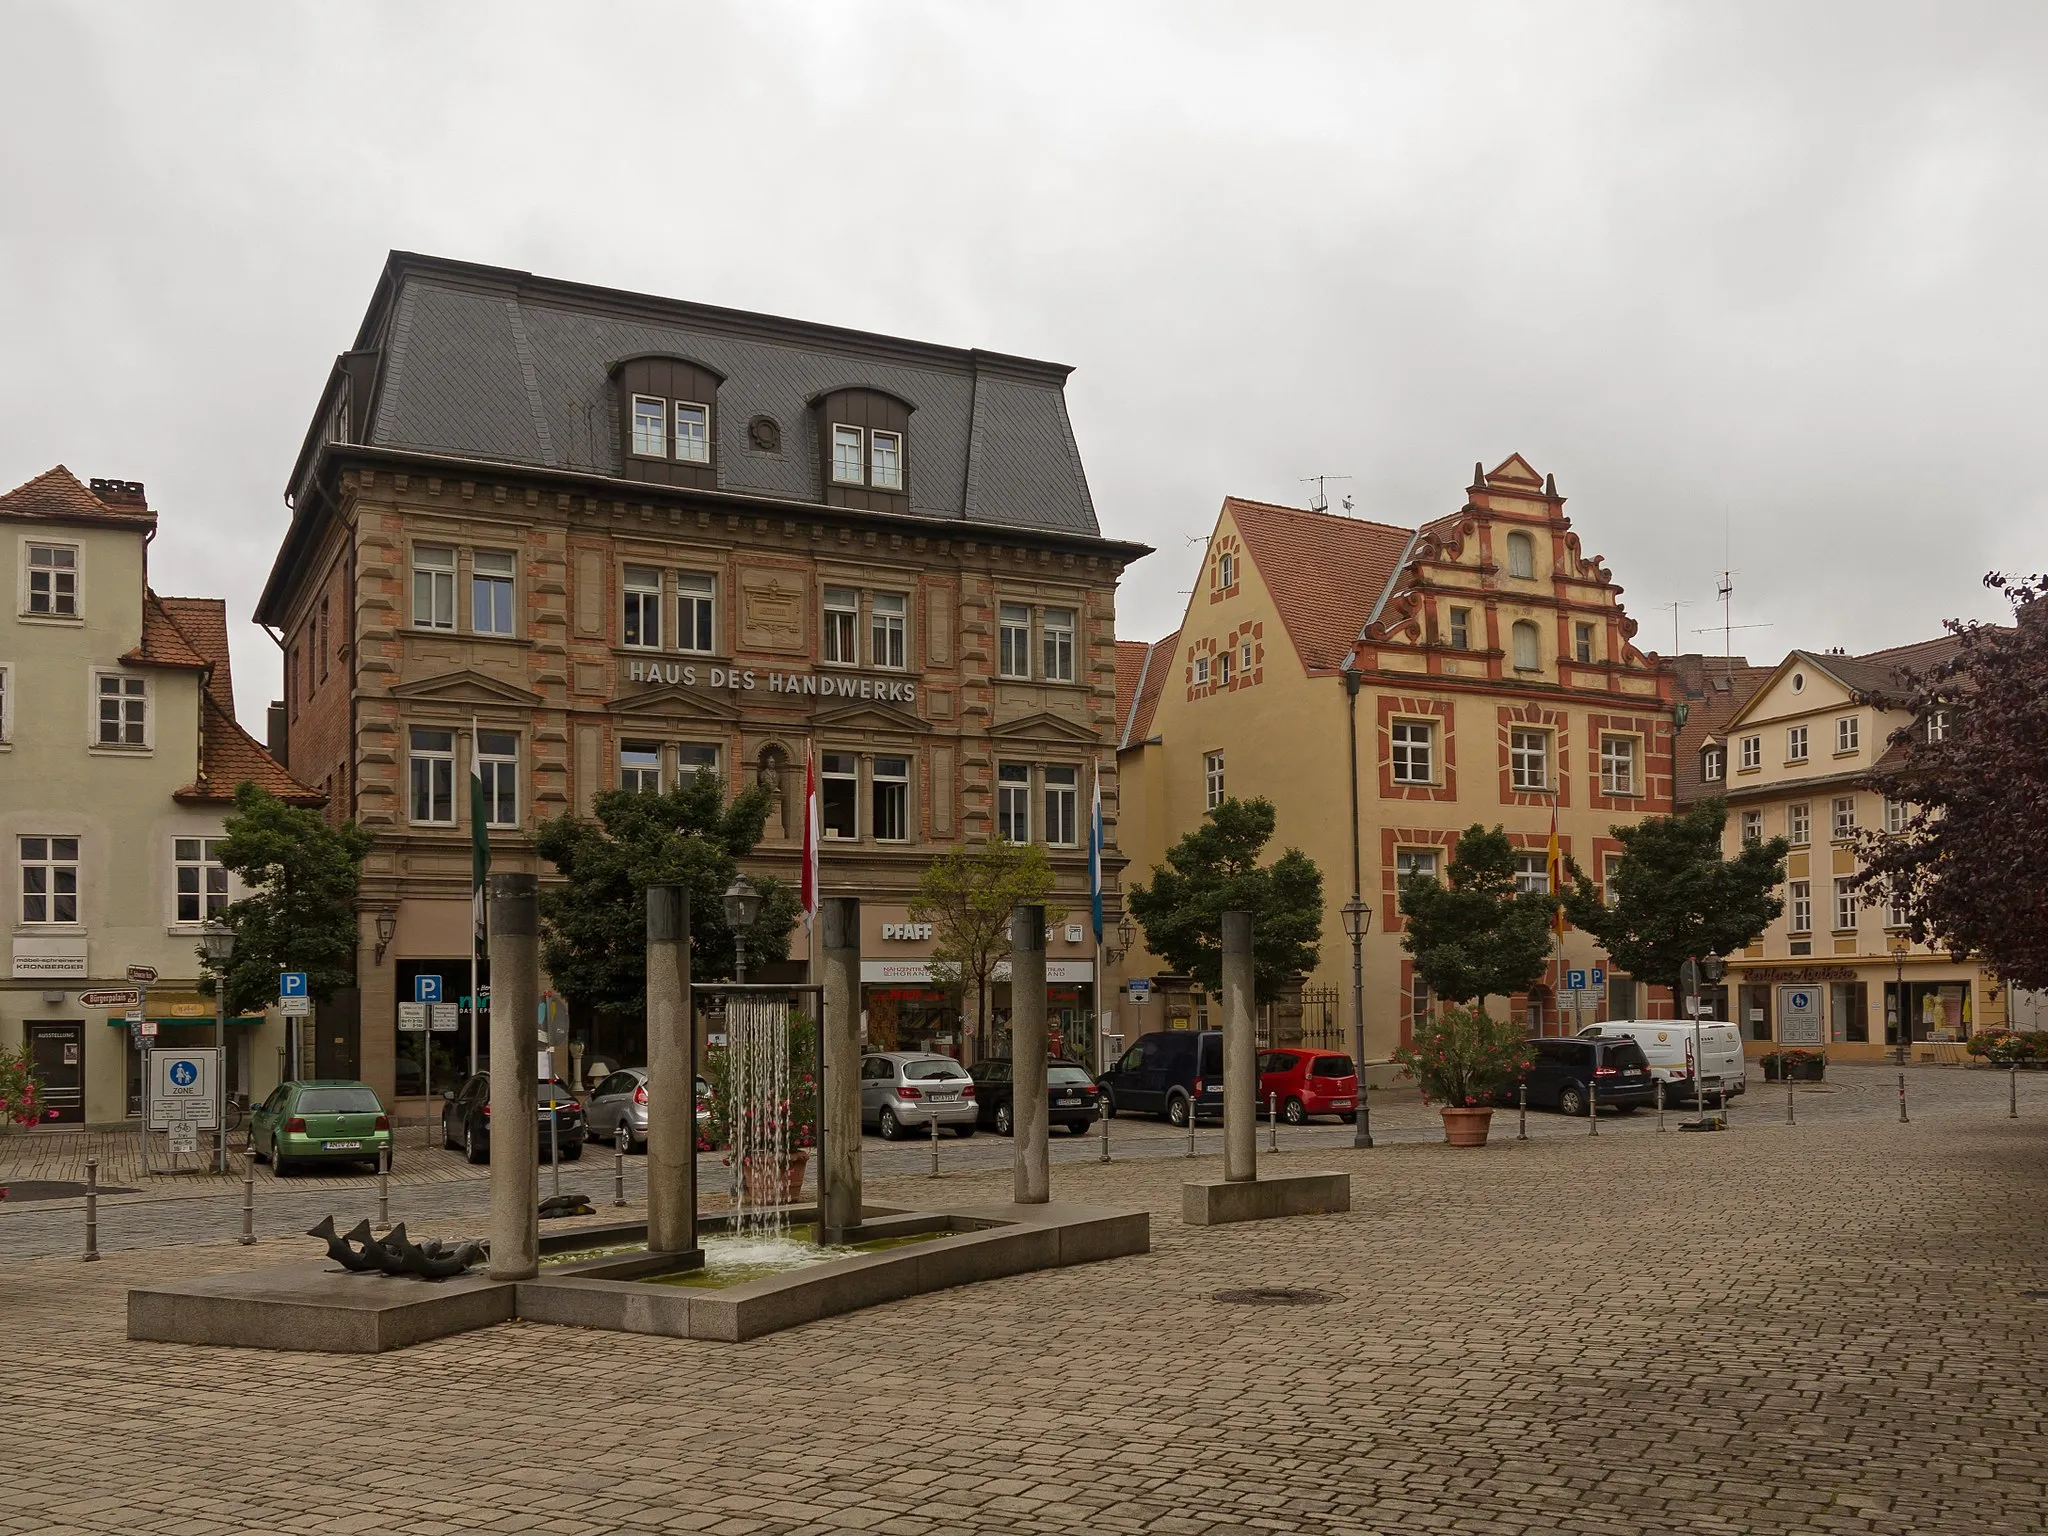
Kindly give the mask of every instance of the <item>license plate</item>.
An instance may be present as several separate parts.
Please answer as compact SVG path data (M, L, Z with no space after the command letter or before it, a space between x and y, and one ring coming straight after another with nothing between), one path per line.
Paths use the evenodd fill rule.
M323 1149L330 1151L353 1150L360 1150L363 1144L359 1141L349 1140L351 1141L327 1141L323 1143Z
M943 1103L957 1102L958 1096L957 1092L934 1092L929 1096L934 1102Z
M1063 1106L1071 1106L1080 1104L1081 1100L1078 1096L1063 1096L1057 1102Z
M1347 1100L1333 1100L1332 1103L1334 1108L1341 1109L1348 1109L1353 1107L1353 1101Z

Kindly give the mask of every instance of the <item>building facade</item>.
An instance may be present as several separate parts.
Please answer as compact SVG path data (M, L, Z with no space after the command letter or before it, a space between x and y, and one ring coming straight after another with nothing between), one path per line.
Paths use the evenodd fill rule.
M1385 1058L1432 1003L1401 946L1397 883L1412 872L1442 876L1459 834L1474 823L1503 826L1520 849L1526 887L1547 890L1546 850L1555 813L1562 849L1599 882L1620 850L1609 829L1672 808L1672 687L1669 667L1634 645L1635 626L1605 565L1583 552L1554 485L1517 456L1474 478L1458 511L1416 529L1234 499L1225 500L1180 630L1153 645L1123 646L1120 847L1138 881L1224 796L1268 798L1279 813L1274 849L1298 846L1323 870L1326 905L1320 964L1304 988L1301 1028L1349 1044L1352 964L1341 911L1356 888L1371 911L1363 966L1368 1057ZM1496 1004L1545 1033L1608 1017L1669 1017L1668 993L1617 977L1577 1012L1557 994L1562 971L1603 963L1589 938L1572 930L1544 983ZM1204 1004L1161 975L1162 961L1138 947L1121 961L1122 1033L1198 1021ZM1145 980L1164 1006L1129 1005L1131 978Z
M362 888L359 1008L347 1063L381 1091L413 1081L394 1029L396 1003L429 971L465 991L471 930L468 776L481 771L494 868L537 870L531 834L541 818L590 811L600 789L665 787L703 770L770 789L769 832L746 869L797 878L806 757L820 773L825 893L862 898L869 1042L959 1049L959 1008L930 982L931 937L907 910L921 870L939 848L1001 836L1046 844L1070 909L1085 905L1088 795L1096 762L1114 815L1115 586L1142 547L1102 537L1064 403L1065 367L536 278L526 274L394 253L352 348L338 360L291 480L292 520L257 614L283 635L288 760L375 837ZM1072 1029L1093 1018L1093 947L1062 926L1051 943L1053 1005ZM637 1021L576 1019L583 1044L614 1059L635 1058ZM435 1074L467 1065L459 1038Z
M1859 656L1794 650L1771 669L1732 669L1724 703L1688 719L1682 742L1681 803L1719 795L1729 804L1726 850L1780 835L1789 841L1783 912L1755 945L1730 960L1728 977L1712 1000L1716 1016L1739 1022L1751 1055L1781 1048L1823 1049L1843 1059L1880 1059L1904 1040L1917 1058L1955 1057L1973 1030L2006 1025L2009 1002L2004 987L1974 962L1955 962L1944 952L1910 944L1901 914L1865 903L1848 884L1860 867L1854 842L1860 832L1895 829L1904 810L1872 787L1874 772L1886 764L1897 731L1942 731L1943 719L1916 720L1895 702L1905 695L1905 669L1924 669L1954 653L1955 639L1944 638Z
M127 1023L128 1006L94 996L127 985L130 966L155 970L141 1009L163 1045L212 1045L216 1005L199 991L198 940L202 925L240 892L216 857L226 809L245 778L300 805L319 802L236 725L224 606L219 600L160 597L148 587L147 555L158 524L140 483L99 479L84 485L60 465L0 498L0 590L10 594L10 619L0 640L0 852L7 888L10 965L0 985L0 1045L29 1045L46 1088L51 1125L116 1125L141 1111L141 1029ZM229 1020L226 1074L230 1092L265 1094L282 1072L283 1024L252 1017Z

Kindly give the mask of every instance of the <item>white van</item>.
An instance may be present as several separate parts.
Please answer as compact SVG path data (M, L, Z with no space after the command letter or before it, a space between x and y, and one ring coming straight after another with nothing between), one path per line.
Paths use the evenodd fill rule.
M1649 1060L1653 1078L1665 1082L1666 1103L1694 1102L1693 1076L1694 1028L1690 1021L1661 1020L1657 1021L1613 1021L1586 1026L1578 1033L1591 1037L1626 1037L1636 1040ZM1741 1038L1735 1024L1701 1019L1698 1027L1709 1096L1713 1094L1716 1079L1730 1096L1746 1092L1746 1067Z

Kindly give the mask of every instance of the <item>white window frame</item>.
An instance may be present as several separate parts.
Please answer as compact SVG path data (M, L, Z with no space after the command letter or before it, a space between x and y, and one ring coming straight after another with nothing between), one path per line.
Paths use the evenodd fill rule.
M1856 809L1856 800L1854 796L1838 796L1833 798L1831 810L1832 839L1839 841L1853 838L1857 830Z
M22 926L38 929L76 927L81 924L82 896L82 838L75 835L51 834L19 834L16 839L18 874L16 882L18 919ZM33 893L45 902L44 915L39 918L29 916L29 902ZM33 868L43 871L42 891L29 892L29 873ZM67 895L73 903L70 917L57 917L58 902ZM61 890L63 871L69 871L69 891ZM41 844L40 853L31 858L29 844ZM69 857L60 856L59 844L69 844Z
M1887 901L1886 916L1886 927L1893 929L1905 929L1910 927L1910 917L1907 909L1896 901Z
M1595 627L1592 623L1575 621L1573 627L1574 660L1580 664L1592 664L1596 658Z
M1053 847L1077 847L1081 839L1081 825L1079 815L1080 769L1070 765L1052 765L1041 769L1044 805L1044 833L1046 844Z
M1519 672L1536 672L1541 670L1541 635L1539 627L1532 620L1515 620L1510 632L1512 667Z
M1406 785L1434 785L1434 740L1435 722L1416 719L1397 719L1391 722L1390 733L1391 774L1393 782Z
M1601 737L1601 772L1603 792L1610 796L1633 796L1639 793L1638 786L1639 737L1608 734Z
M1395 868L1397 887L1416 875L1424 875L1432 881L1440 880L1440 851L1435 848L1397 848L1395 855Z
M1214 586L1216 590L1226 590L1236 582L1236 559L1234 551L1226 550L1219 554L1215 573Z
M1028 843L1031 839L1031 787L1029 765L999 762L997 781L997 835L1001 840L1016 844Z
M1511 788L1518 792L1535 793L1548 792L1551 786L1552 733L1546 730L1517 727L1510 730L1510 764Z
M1216 654L1214 675L1218 688L1227 688L1230 684L1233 673L1233 651L1228 646Z
M1603 905L1612 908L1618 903L1616 876L1625 854L1611 851L1603 854L1602 861L1601 899Z
M1535 580L1535 546L1533 537L1524 531L1514 531L1507 534L1505 546L1507 574L1510 578ZM1518 562L1518 553L1525 557Z
M1448 633L1451 649L1470 650L1470 608L1466 606L1451 606L1448 611Z
M635 793L660 793L664 776L662 770L663 751L660 742L636 739L619 741L618 788ZM627 763L628 754L653 758L651 766L644 762ZM633 782L627 782L630 774Z
M831 482L836 485L865 485L865 433L862 427L836 422L831 424Z
M517 555L511 550L479 549L471 551L471 628L473 633L505 637L517 634ZM504 602L503 627L498 627L496 608L500 587ZM486 598L489 615L479 615L479 596ZM326 647L323 639L322 652L324 658ZM487 560L493 568L485 569Z
M678 571L674 577L676 594L677 630L676 648L683 653L707 655L717 654L717 576L713 573L694 571Z
M675 400L672 407L672 438L674 459L678 462L708 465L712 461L709 431L711 412L709 405L702 402ZM697 413L694 418L686 418L685 412Z
M636 394L631 397L630 408L631 413L630 430L633 456L666 459L668 455L667 434L668 400L664 397Z
M1802 763L1808 761L1809 735L1808 727L1802 724L1786 728L1786 762L1791 763Z
M1799 880L1788 883L1788 933L1803 936L1812 934L1812 913L1811 882L1807 880Z
M482 778L486 818L485 824L487 829L516 829L520 824L520 739L517 732L479 728L474 734L472 744L476 770ZM502 805L508 786L511 802L510 820L501 815ZM508 752L503 745L504 738L512 743ZM486 751L486 739L491 739L491 749ZM503 782L509 776L509 786Z
M1851 753L1860 749L1860 720L1858 716L1838 717L1836 724L1837 741L1836 746L1837 753Z
M415 544L412 549L412 577L413 585L412 628L451 633L456 627L456 584L459 562L456 547L447 545Z
M1032 614L1029 605L1004 603L998 606L998 677L1008 679L1029 679L1032 649Z
M1740 845L1744 848L1760 846L1763 840L1763 812L1759 810L1745 810L1740 813Z
M407 728L407 768L406 783L408 823L415 826L454 827L456 823L454 784L456 753L454 728L413 725ZM420 746L420 735L435 735L447 738L447 747ZM423 769L428 816L418 816ZM445 795L446 812L444 816L433 816L438 795ZM435 781L445 779L445 784Z
M1204 754L1204 780L1206 809L1211 810L1218 808L1226 797L1225 782L1225 752L1219 749Z
M1724 782L1726 775L1726 748L1722 746L1711 746L1703 749L1702 756L1701 778L1704 783Z
M1887 797L1884 802L1884 827L1887 834L1898 835L1905 831L1910 815L1908 802Z
M852 667L857 665L860 621L860 593L854 588L824 586L822 593L822 613L820 659L823 665Z
M13 717L15 693L12 664L0 662L0 750L4 750L12 743L14 735L14 721Z
M1071 608L1046 608L1041 611L1041 646L1044 681L1073 683L1075 674L1078 614Z
M714 743L685 742L676 744L673 750L675 768L674 783L679 787L694 783L705 771L716 775L720 772L721 758L720 748Z
M1925 740L1930 744L1938 743L1945 740L1948 730L1948 711L1944 709L1931 712L1925 719Z
M1834 932L1839 933L1853 932L1858 928L1860 903L1848 879L1837 876L1833 882L1834 906Z
M820 836L824 841L845 842L858 841L860 829L859 765L857 755L850 752L829 752L820 754ZM851 831L835 831L824 816L826 785L851 785L851 803L853 810L853 825Z
M1515 887L1518 894L1551 895L1547 852L1522 850L1515 854Z
M1253 642L1248 640L1241 643L1240 665L1239 670L1241 675L1248 679L1253 668L1254 650Z
M1208 656L1202 655L1194 658L1194 683L1199 686L1207 685L1210 680L1210 660Z
M174 926L196 928L217 917L230 901L228 872L216 856L225 839L221 836L196 836L173 837L172 921ZM190 894L193 905L189 916L185 909L185 875L190 871L194 888ZM188 844L194 856L187 857Z
M869 595L870 620L869 625L871 665L877 669L901 671L907 668L909 603L907 594L896 592L877 592Z
M1758 733L1740 737L1739 750L1739 765L1742 771L1752 771L1759 770L1761 766L1761 737Z
M869 485L874 488L901 492L905 486L904 438L902 433L874 428L868 434Z
M21 575L18 596L18 611L21 617L38 622L83 623L82 545L38 538L22 538L20 546ZM36 573L39 569L49 573L48 592L49 608L39 611L34 608ZM35 556L38 551L69 555L68 564L52 560L38 567ZM62 576L67 570L70 577L69 593L62 591ZM61 605L68 602L68 611Z
M90 672L89 745L94 752L136 753L153 751L154 710L153 685L148 677L122 669L96 668ZM119 728L115 741L105 739L106 717L104 707L110 701L118 703L117 722ZM139 740L128 740L130 704L140 705ZM109 693L105 687L109 682L119 684L117 691Z
M1787 828L1788 842L1795 847L1810 846L1811 829L1810 803L1800 802L1787 805Z
M623 648L658 651L662 648L662 610L664 602L664 583L661 570L657 567L628 564L622 568L621 583L622 598L620 643Z
M877 842L909 842L911 837L910 804L910 760L908 756L877 755L870 760L870 803L872 835Z

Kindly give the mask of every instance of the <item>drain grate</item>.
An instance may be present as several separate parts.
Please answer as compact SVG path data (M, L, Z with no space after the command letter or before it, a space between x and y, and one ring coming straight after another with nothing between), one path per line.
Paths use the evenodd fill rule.
M2048 1300L2048 1290L2023 1290L2020 1294L2023 1299L2038 1301L2043 1300Z
M1223 1290L1213 1294L1212 1300L1225 1304L1263 1306L1301 1306L1326 1304L1338 1301L1338 1297L1332 1294L1310 1289L1270 1287Z

